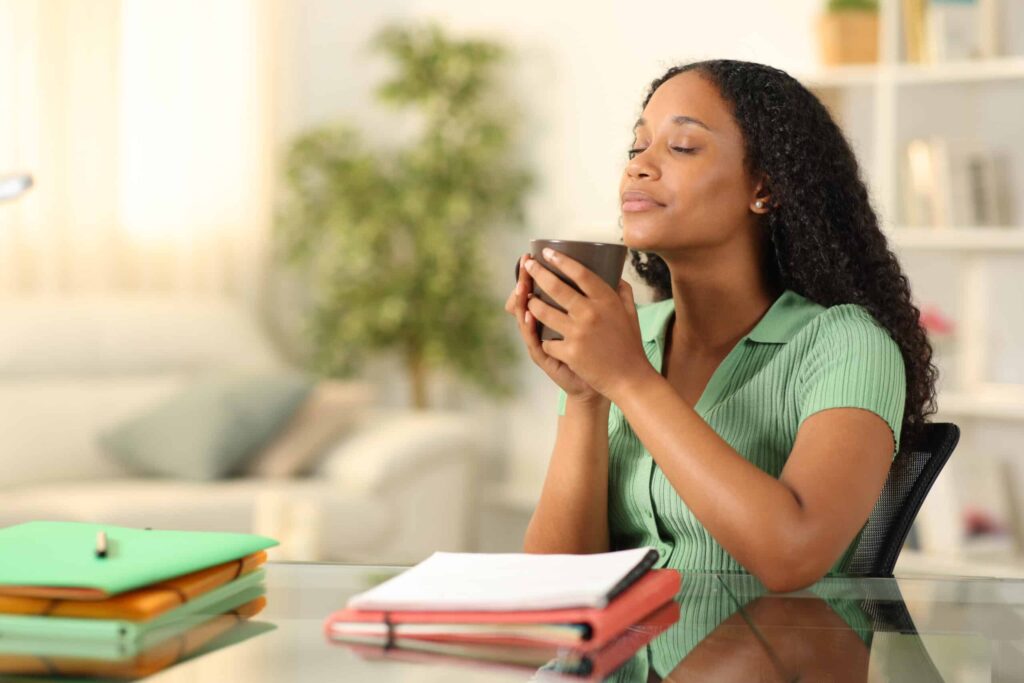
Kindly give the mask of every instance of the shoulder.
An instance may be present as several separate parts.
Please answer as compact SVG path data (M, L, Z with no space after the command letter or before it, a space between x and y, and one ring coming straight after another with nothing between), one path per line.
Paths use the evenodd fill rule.
M857 342L875 346L898 348L888 331L876 319L868 310L859 304L847 303L824 308L815 318L811 327L815 341L820 342L844 343Z
M831 359L843 358L848 362L857 362L868 365L881 365L893 370L903 370L902 352L886 328L882 326L868 310L861 305L849 303L836 305L823 309L803 331L804 342L801 346L806 360L813 366L815 360L824 361Z
M892 431L897 451L899 447L906 392L905 365L901 350L889 333L864 307L854 304L839 304L825 309L802 331L795 388L800 407L800 422L814 413L829 408L852 407L872 411L886 421Z

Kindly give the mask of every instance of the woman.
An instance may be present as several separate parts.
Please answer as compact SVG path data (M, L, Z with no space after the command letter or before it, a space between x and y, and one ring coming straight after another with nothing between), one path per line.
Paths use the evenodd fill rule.
M659 565L694 571L748 571L772 591L795 590L846 567L900 445L912 443L934 407L935 366L904 274L880 231L852 151L820 101L783 71L756 64L718 59L673 68L650 86L621 181L623 242L631 249L633 266L661 300L636 309L630 285L621 281L616 292L571 258L551 253L552 261L584 290L579 295L526 255L505 309L514 314L530 357L561 389L558 433L542 494L525 536L526 552L588 553L651 545L660 551ZM568 312L562 313L529 295L533 279ZM540 342L534 328L537 320L561 333L565 340Z

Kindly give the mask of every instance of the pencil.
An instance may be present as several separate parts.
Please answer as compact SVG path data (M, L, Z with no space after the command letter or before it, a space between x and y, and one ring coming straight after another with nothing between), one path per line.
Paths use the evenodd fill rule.
M97 534L96 543L96 548L95 552L97 557L106 559L108 550L106 533L100 530Z

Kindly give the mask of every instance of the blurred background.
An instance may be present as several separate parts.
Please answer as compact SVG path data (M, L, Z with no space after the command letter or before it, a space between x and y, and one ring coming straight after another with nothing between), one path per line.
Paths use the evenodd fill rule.
M556 429L556 388L527 360L501 307L513 283L511 266L533 236L619 241L617 185L646 86L672 64L716 56L757 61L785 69L816 91L849 135L887 233L908 274L941 370L938 419L961 425L962 440L923 508L896 571L1024 576L1024 305L1024 193L1019 192L1024 165L1024 4L1013 0L797 0L771 4L734 0L711 3L572 3L385 0L364 4L321 0L0 0L0 526L35 519L71 519L150 527L252 531L280 539L275 558L397 564L419 561L434 551L517 551L541 486Z

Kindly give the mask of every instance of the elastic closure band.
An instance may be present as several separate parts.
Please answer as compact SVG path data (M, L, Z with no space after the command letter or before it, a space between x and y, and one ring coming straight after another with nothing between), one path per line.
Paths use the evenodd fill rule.
M394 626L390 618L390 614L388 612L384 612L383 617L383 621L386 627L386 641L384 645L384 649L387 650L394 647Z

